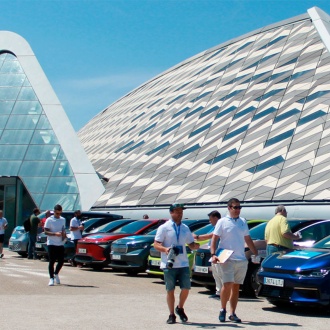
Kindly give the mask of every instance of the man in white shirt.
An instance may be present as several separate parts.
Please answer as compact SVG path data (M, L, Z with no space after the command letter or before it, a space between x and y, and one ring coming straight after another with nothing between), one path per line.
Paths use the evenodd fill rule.
M240 212L241 208L239 199L233 198L228 201L228 214L217 222L213 235L210 249L213 263L218 263L220 258L215 254L217 247L217 243L220 237L219 248L231 250L233 251L228 260L223 263L220 263L220 270L222 281L222 286L220 295L221 307L219 318L220 322L225 322L226 318L226 307L228 300L230 303L230 313L229 320L238 323L242 322L235 313L238 301L240 284L243 284L247 269L248 262L245 255L245 242L253 253L258 256L258 252L249 234L249 230L247 224L246 219L240 217Z
M187 243L190 249L195 250L199 248L199 244L194 242L194 238L188 226L181 223L183 215L184 205L175 203L170 206L170 212L171 218L164 224L159 227L155 236L154 247L161 252L161 264L160 268L164 270L164 278L166 286L167 296L167 302L170 313L167 323L172 324L176 323L176 317L174 313L178 314L182 322L187 322L188 319L183 307L188 296L191 285L190 280L190 274L189 263L186 251L186 245ZM176 281L178 281L180 286L181 292L179 298L179 303L175 309L175 297L174 293L175 289ZM168 255L172 253L174 247L176 255L173 260L168 259Z
M76 252L78 240L82 238L82 232L84 229L84 227L80 220L82 217L81 212L80 210L76 210L74 213L74 217L71 219L70 224L70 231L71 239L74 243L75 248L75 252ZM69 261L72 266L76 266L77 265L74 259L76 257L74 256L73 258L69 260Z
M64 261L64 245L66 237L65 224L65 218L61 217L62 209L61 205L57 204L54 208L54 214L45 220L44 232L47 236L47 243L49 260L49 264L48 268L50 277L49 286L54 286L54 280L56 284L60 284L59 273L63 265ZM54 267L57 260L57 265L54 271Z

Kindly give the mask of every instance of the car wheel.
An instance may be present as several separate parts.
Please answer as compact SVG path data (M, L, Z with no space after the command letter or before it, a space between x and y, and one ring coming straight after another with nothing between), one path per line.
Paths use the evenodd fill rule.
M258 264L254 264L249 262L248 267L248 269L242 286L242 290L243 294L244 294L251 297L256 297L256 292L258 288L259 284L257 277L257 273L260 267L260 265Z

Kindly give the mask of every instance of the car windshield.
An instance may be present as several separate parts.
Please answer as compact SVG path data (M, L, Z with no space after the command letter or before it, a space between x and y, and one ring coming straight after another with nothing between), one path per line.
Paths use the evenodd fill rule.
M113 232L113 233L124 234L129 234L134 233L144 227L151 223L150 221L139 220L133 222L118 229L114 231Z
M264 238L265 228L267 223L266 222L258 225L249 230L251 239L254 240L264 240Z
M111 232L116 229L125 225L135 220L130 220L124 219L126 220L116 220L98 227L90 231L90 233L94 233L98 232L99 233L106 233Z
M326 249L330 249L330 236L328 236L324 238L313 245L313 248L319 248Z

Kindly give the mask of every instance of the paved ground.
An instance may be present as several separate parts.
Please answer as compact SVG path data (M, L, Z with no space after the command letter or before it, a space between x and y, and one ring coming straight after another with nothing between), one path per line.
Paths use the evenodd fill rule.
M218 317L220 302L209 298L210 292L202 287L193 286L185 308L189 320L186 324L178 323L174 325L165 324L168 314L166 305L164 283L159 279L150 277L144 274L134 277L130 277L107 269L100 272L96 272L86 268L80 269L65 265L60 275L62 284L52 287L48 287L48 262L27 260L5 249L5 258L0 260L0 296L1 330L40 329L102 329L205 329L225 328L240 329L327 329L330 314L322 310L314 310L298 308L279 309L270 305L265 299L254 299L240 298L237 313L244 323L238 324L228 322L219 324Z

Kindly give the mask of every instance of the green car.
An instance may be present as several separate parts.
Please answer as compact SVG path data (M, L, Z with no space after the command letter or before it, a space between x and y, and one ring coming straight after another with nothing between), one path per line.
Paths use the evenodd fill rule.
M151 275L155 275L160 277L163 278L163 271L160 267L161 259L161 252L155 249L152 244L152 246L149 252L148 263L148 268L146 272ZM210 233L214 230L213 226L209 223L209 220L206 220L208 224L204 225L203 227L199 227L199 229L195 228L197 227L192 225L194 224L187 221L193 221L191 220L183 220L182 223L186 224L194 234L199 235ZM193 267L194 253L187 245L186 248L190 269ZM205 244L208 240L204 241L197 242L201 244L199 245Z

